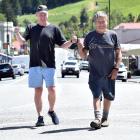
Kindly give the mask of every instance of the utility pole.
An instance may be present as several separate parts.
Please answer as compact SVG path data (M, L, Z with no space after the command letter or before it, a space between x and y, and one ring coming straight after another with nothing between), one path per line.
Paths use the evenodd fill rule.
M108 6L109 18L109 30L111 28L110 21L111 21L110 18L111 17L110 12L110 0L108 0Z
M6 39L7 47L7 55L9 55L9 39L8 26L8 16L7 19L7 24L6 35L7 39L6 37L7 41Z

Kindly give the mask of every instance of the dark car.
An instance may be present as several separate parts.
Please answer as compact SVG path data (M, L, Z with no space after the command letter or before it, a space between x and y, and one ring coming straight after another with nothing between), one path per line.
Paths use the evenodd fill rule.
M3 64L0 64L0 81L1 79L1 78L5 78L12 77L14 80L16 78L14 72L14 71L11 65L7 63Z

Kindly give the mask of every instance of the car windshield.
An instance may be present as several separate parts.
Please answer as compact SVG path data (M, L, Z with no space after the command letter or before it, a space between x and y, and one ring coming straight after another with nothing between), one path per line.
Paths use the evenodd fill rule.
M84 64L84 62L80 64L87 65L89 64L85 62Z
M0 69L9 68L11 67L7 64L2 64L1 66L0 64Z
M13 65L13 68L17 68L18 66L17 65Z
M76 65L76 63L74 62L66 62L65 65Z
M124 64L120 64L120 68L121 68L125 67Z

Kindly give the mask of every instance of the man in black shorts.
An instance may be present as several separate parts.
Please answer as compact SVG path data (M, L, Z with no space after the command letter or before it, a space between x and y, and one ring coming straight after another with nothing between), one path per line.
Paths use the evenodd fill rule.
M44 5L39 5L37 8L36 14L37 20L37 24L35 25L28 25L25 32L23 38L19 32L19 28L17 26L15 29L16 38L21 42L21 44L25 43L25 41L29 40L30 42L30 59L29 80L29 87L34 88L35 90L34 100L38 116L38 119L36 123L36 126L44 126L44 121L42 111L42 100L43 84L43 80L45 81L47 89L48 89L48 95L49 107L48 114L51 118L53 123L55 124L59 124L59 120L55 112L54 111L54 107L56 99L55 82L55 49L54 49L56 44L63 48L67 48L71 46L72 42L71 41L67 41L58 27L48 22L48 10L46 6Z
M95 14L94 19L95 24L96 28L95 31L92 31L87 34L84 40L84 44L79 38L78 45L80 55L82 58L86 58L88 51L89 53L88 57L89 63L89 67L90 71L89 76L89 88L90 88L93 95L93 102L94 110L95 120L92 121L90 125L91 127L96 129L101 128L101 126L107 127L109 125L108 121L108 117L109 111L111 105L111 101L113 101L115 97L115 79L116 79L120 63L122 59L121 49L118 40L117 36L115 32L107 29L107 25L108 19L106 13L102 12L103 11L99 11ZM101 114L101 103L102 93L103 95L103 114ZM76 37L72 40L76 42Z

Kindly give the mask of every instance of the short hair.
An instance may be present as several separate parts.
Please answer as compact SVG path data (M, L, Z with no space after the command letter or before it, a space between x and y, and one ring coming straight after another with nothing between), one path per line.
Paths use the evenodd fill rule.
M95 21L100 17L106 17L108 20L108 18L107 14L103 11L97 11L94 16L93 18L93 22L97 22Z

